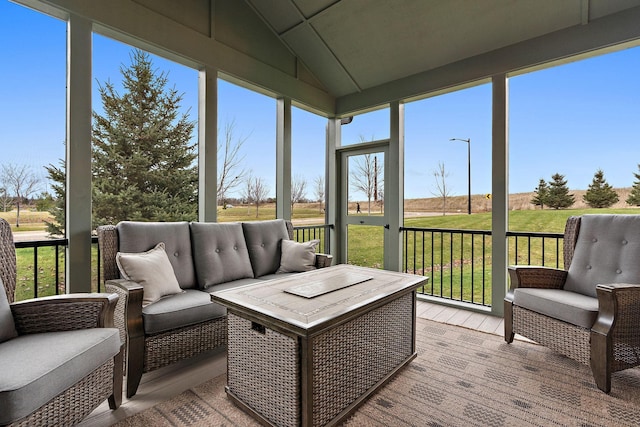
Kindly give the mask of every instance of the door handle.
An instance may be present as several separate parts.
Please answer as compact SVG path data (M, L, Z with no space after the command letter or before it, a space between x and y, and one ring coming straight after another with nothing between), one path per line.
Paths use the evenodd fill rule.
M389 228L390 230L390 226L391 225L388 224L384 225L384 228L388 230Z

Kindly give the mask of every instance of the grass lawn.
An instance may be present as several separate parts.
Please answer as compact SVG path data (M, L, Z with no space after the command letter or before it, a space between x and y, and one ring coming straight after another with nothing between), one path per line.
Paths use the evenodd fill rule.
M404 256L409 258L409 271L430 276L429 284L425 292L449 298L480 302L484 299L488 304L491 300L491 279L492 273L491 250L491 236L485 236L454 233L438 233L416 234L408 233L407 252ZM509 212L509 231L562 233L568 216L590 213L609 213L640 214L640 208L621 209L527 210ZM350 226L348 236L348 263L378 268L383 267L383 228L372 226ZM491 213L469 214L405 218L405 227L430 228L458 230L491 230ZM547 239L544 243L531 239L531 253L521 254L522 248L528 247L528 242L520 242L517 257L515 251L515 238L509 238L509 264L532 264L537 265L541 263L543 251L549 266L549 255L555 257L556 250L555 241ZM55 247L38 248L37 262L38 296L55 295ZM31 248L17 249L18 271L18 282L16 292L16 301L33 297L34 253ZM258 219L254 207L236 207L218 211L219 222L273 219L275 215L275 204L260 206ZM48 214L24 211L20 214L22 226L17 231L31 229L42 230ZM323 216L316 205L311 206L295 205L293 219L318 219L317 223L323 223ZM60 247L58 271L60 292L64 292L64 248ZM323 232L315 236L306 234L301 240L319 238L321 242L319 248L323 248L325 236ZM0 213L0 217L15 221L15 214ZM92 254L94 273L96 278L96 247ZM562 267L562 255L560 246L560 267ZM96 279L92 288L96 289Z

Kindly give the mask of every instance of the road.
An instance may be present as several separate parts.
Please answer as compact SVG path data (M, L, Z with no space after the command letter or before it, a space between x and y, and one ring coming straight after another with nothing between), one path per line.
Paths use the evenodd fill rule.
M29 241L34 241L45 240L49 239L49 234L45 231L13 231L14 242Z

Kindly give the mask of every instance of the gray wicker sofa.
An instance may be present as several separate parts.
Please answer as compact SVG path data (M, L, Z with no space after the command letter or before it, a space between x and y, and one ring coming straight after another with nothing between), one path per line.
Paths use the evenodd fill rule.
M226 309L210 300L210 292L253 283L304 270L329 266L332 261L331 255L315 254L310 241L305 245L293 243L293 228L290 222L282 220L272 220L241 223L167 222L121 222L116 225L99 226L97 230L99 243L102 273L106 290L120 295L114 321L121 331L121 337L126 344L126 396L131 397L136 393L142 374L226 344ZM135 281L128 272L134 271L126 263L138 256L155 256L159 253L160 258L168 257L178 283L168 286L173 292L150 303L150 285ZM164 274L161 266L148 274ZM160 294L168 292L160 289Z

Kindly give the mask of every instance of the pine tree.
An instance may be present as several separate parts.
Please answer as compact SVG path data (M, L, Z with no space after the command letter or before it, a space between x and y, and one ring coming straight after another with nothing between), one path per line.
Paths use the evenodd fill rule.
M552 180L549 184L549 188L546 199L547 204L550 208L559 209L567 208L573 205L575 199L573 195L569 194L569 190L567 186L567 182L562 174L557 173L552 176Z
M619 200L618 194L615 191L606 181L604 177L604 172L600 169L598 169L594 176L592 183L588 187L583 199L588 206L592 208L607 208L611 206Z
M120 67L123 78L124 95L120 95L110 82L98 86L105 115L94 112L92 173L93 177L93 192L92 197L94 226L126 220L169 221L197 219L197 171L195 146L189 143L195 124L188 119L188 114L179 115L179 109L183 96L174 89L166 89L168 81L166 73L156 74L148 54L139 50L134 50L131 56L132 62L129 68Z
M640 206L640 173L634 173L635 180L628 197L626 200L627 204L636 206ZM638 167L640 171L640 163Z
M44 167L47 171L49 179L52 183L51 186L53 190L55 203L53 207L49 211L53 217L53 222L45 221L47 232L53 236L64 236L65 232L64 228L65 224L65 213L66 187L65 182L66 178L65 169L65 162L60 159L60 168L50 164L51 165Z
M541 178L538 185L534 191L534 196L531 201L532 204L536 206L540 206L543 210L546 203L546 199L549 191L549 187L546 181Z

